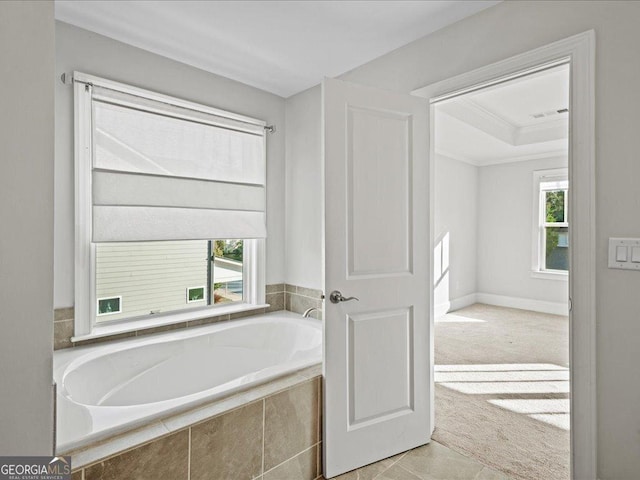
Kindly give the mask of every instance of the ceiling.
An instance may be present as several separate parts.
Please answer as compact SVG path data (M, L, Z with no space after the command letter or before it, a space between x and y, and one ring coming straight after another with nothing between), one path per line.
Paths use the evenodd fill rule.
M436 104L435 139L436 153L479 166L528 160L553 156L566 156L568 151L569 66L566 64L459 96Z
M493 5L500 1L192 1L107 1L55 0L55 14L57 19L155 53L253 86L281 96L287 97L320 83L324 77L335 77L408 43Z

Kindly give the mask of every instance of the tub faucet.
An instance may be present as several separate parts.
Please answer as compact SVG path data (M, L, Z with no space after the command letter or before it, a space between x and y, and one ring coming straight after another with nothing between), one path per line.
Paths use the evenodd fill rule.
M302 318L307 318L315 311L321 312L320 311L320 309L315 307L311 307L306 310L305 311L302 316L304 317Z

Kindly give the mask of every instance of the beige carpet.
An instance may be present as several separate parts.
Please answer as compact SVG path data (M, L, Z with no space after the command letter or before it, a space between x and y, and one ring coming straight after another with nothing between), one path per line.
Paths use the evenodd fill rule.
M435 334L436 427L433 439L516 479L539 480L565 480L569 478L569 423L568 318L520 310L476 304L436 319Z

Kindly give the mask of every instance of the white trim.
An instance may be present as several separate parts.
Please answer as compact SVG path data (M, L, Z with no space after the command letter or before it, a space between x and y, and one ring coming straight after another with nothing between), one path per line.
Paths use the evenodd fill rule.
M570 273L569 286L571 310L570 316L571 402L571 474L573 479L590 480L597 478L596 345L596 250L595 219L596 215L595 194L595 32L590 30L464 74L419 89L411 93L433 100L445 98L484 86L546 66L570 61L570 113L569 154L570 202L572 206L569 220L574 229L570 240ZM431 108L430 163L431 193L430 217L432 232L434 215L434 173L435 153L432 141L434 113Z
M531 273L531 277L534 278L547 280L568 281L568 276L569 278L568 272L564 271L548 270L544 271L532 270Z
M477 293L473 293L467 295L450 300L444 303L440 304L434 306L434 318L438 318L450 312L458 310L477 303Z
M140 318L133 320L124 321L95 325L90 334L80 335L74 335L70 341L75 342L104 337L124 333L137 331L180 323L212 317L250 311L263 309L270 306L267 304L258 304L234 303L222 306L198 308L186 310L182 310L165 315L159 314L155 316Z
M550 225L543 221L545 210L545 201L540 185L546 181L560 179L567 182L568 176L568 168L561 168L539 170L533 171L532 200L533 209L532 222L532 277L539 278L555 279L555 276L562 274L562 271L552 270L545 269L545 259L544 255L546 238L543 230ZM565 220L568 220L567 213L567 206L569 202L568 196L565 202ZM569 224L567 221L557 225L568 228ZM568 277L568 272L563 275ZM554 275L550 278L548 275Z
M481 167L505 164L535 160L558 158L566 158L568 154L566 150L557 150L546 152L542 152L516 156L503 158L479 159L472 159L468 157L452 153L439 148L435 152L436 154L466 163L474 166Z
M562 303L516 297L507 296L485 293L476 293L477 303L526 310L543 313L568 316L568 304Z

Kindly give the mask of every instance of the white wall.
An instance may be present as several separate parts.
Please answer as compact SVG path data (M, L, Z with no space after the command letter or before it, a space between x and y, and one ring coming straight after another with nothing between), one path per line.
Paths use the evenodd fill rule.
M317 86L288 98L286 104L286 226L285 230L286 260L286 283L316 289L323 289L323 237L322 223L323 207L321 143L321 87Z
M533 278L531 274L533 245L532 234L534 212L533 195L533 171L538 170L567 167L567 158L559 158L545 159L486 166L479 168L478 225L478 264L477 287L479 293L536 300L557 304L561 307L568 303L568 284L566 280L551 280L539 278Z
M640 2L590 1L577 2L555 1L506 1L425 37L349 72L342 79L407 93L430 84L591 29L596 31L596 153L597 311L598 473L601 480L636 479L640 470L640 382L638 378L640 323L637 316L640 309L640 273L629 271L607 269L607 237L640 236L639 198L637 180L640 176L638 121L640 106L640 49Z
M280 283L284 281L284 226L285 196L284 177L285 107L283 98L220 76L189 66L61 22L56 22L56 79L55 86L56 104L55 181L54 304L56 308L73 306L74 247L73 118L73 89L57 80L62 73L76 70L186 99L260 119L276 126L276 133L267 135L267 240L266 283Z
M0 74L2 85L0 92L0 220L2 227L0 235L0 345L0 455L51 455L53 446L52 338L53 330L53 205L54 95L52 82L54 71L54 31L53 2L0 2Z
M451 300L461 299L466 296L475 294L477 290L476 278L477 274L477 211L478 189L478 167L437 154L435 161L435 192L434 235L436 242L434 263L436 272L434 298L436 316L447 311Z

